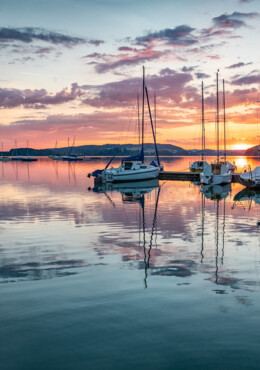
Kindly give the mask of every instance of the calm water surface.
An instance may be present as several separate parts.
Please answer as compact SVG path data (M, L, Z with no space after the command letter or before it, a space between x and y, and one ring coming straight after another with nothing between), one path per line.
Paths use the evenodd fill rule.
M104 168L106 159L81 163L54 162L46 158L34 163L0 162L0 292L1 296L0 315L0 360L2 370L60 369L258 369L260 359L260 231L258 227L260 194L240 191L244 188L238 184L222 187L201 187L193 183L172 181L164 182L151 181L134 188L131 184L93 188L93 180L85 176L95 168ZM183 170L188 168L190 158L164 159L165 169ZM252 159L236 158L240 171L248 162L254 167L260 163Z

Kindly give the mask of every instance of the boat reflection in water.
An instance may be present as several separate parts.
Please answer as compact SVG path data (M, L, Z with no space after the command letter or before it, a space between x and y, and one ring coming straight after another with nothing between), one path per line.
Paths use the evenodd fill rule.
M207 199L215 200L220 199L225 199L231 191L231 184L227 184L223 185L203 185L201 186L201 190Z
M159 185L159 179L153 179L151 180L134 182L122 183L102 183L96 184L95 188L89 189L95 192L101 192L105 194L108 198L114 207L116 207L114 203L107 193L108 192L120 192L122 196L122 201L125 203L139 203L140 207L138 213L138 227L139 241L138 243L139 249L143 248L143 252L144 258L143 257L144 279L144 285L146 289L148 287L147 282L148 274L148 270L150 266L151 251L153 246L154 236L156 239L157 225L157 213L161 188ZM155 198L155 205L151 230L149 231L146 224L145 213L145 195L154 191L157 191ZM147 232L149 236L147 239Z
M230 285L231 287L235 282L235 278L231 279L230 277L218 276L220 275L219 266L219 262L223 267L224 263L224 255L225 237L226 215L226 199L231 190L231 184L227 184L223 185L202 186L201 191L202 189L201 213L202 217L201 236L201 263L203 263L204 255L204 239L205 217L205 198L209 199L215 202L216 206L215 229L215 269L214 278L210 279L217 285L225 286ZM214 291L218 294L225 294L225 290L221 289L218 289ZM221 213L221 204L223 204L222 209L222 216ZM222 217L222 223L220 222ZM224 271L221 273L224 274Z
M238 202L249 201L251 204L253 200L256 204L260 204L260 190L253 190L246 188L244 188L234 196L234 202Z
M90 187L89 189L95 192L100 192L104 193L111 192L120 192L124 201L132 201L134 202L142 198L146 194L154 190L159 187L159 179L153 179L151 180L142 181L134 182L112 183L104 182L106 183L95 183L95 186L91 189Z

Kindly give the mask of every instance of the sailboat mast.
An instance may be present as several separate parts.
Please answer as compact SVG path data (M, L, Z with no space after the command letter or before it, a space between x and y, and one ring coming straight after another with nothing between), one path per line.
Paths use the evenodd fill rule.
M202 82L202 158L201 156L202 161L204 160L205 156L205 129L204 112L204 91L203 80Z
M155 132L153 126L153 122L151 112L148 93L147 87L145 87L147 101L149 114L150 116L150 120L153 136L154 141L155 149L158 165L160 166L160 162L158 150L156 142Z
M142 141L142 153L144 153L144 109L145 93L145 69L143 65L143 87L142 96L143 94L142 99L142 139L141 137Z
M138 143L140 146L140 116L139 101L139 94L137 94L137 109L138 113L137 111L138 116L137 118L138 124Z
M217 162L219 162L219 99L218 82L218 71L216 75L216 76L217 98Z
M226 123L225 106L225 87L224 78L223 81L223 113L224 129L224 160L226 163Z
M156 138L156 93L154 93L154 122L155 136L155 140Z

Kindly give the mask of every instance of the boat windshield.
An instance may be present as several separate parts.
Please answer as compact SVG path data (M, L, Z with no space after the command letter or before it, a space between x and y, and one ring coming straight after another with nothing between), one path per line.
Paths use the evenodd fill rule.
M131 170L133 163L131 162L124 162L124 166L125 170Z
M212 166L212 173L217 174L215 175L220 175L221 173L221 164L217 163L218 164L214 164L210 165Z

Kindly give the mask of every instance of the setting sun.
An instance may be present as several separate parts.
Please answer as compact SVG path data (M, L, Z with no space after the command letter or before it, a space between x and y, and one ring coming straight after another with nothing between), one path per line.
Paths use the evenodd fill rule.
M235 150L245 150L253 146L249 144L234 144L236 145L232 145L232 149Z

